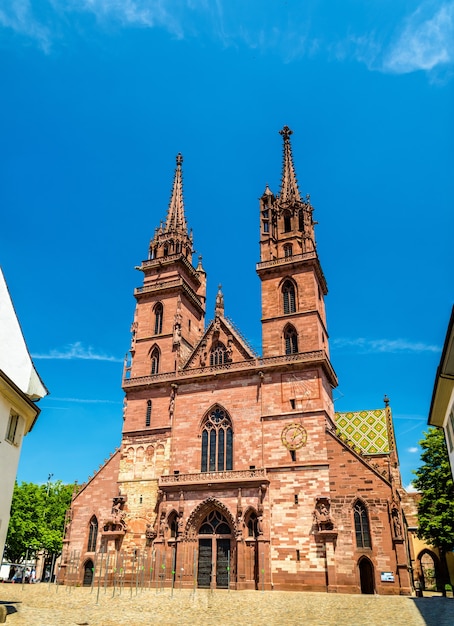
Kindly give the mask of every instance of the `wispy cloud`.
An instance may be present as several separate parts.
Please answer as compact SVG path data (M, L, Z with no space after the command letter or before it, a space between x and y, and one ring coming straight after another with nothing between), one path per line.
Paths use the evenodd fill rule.
M124 360L107 354L95 351L91 346L85 348L80 341L59 349L52 349L47 353L36 353L32 354L32 358L37 359L66 360L89 360L115 362L121 362Z
M332 341L332 345L334 349L342 349L346 348L363 353L371 353L375 352L382 353L403 353L440 352L441 348L438 346L416 341L414 342L403 339L377 339L355 338L337 338Z
M205 37L224 47L244 45L253 50L274 52L287 62L307 56L324 55L331 61L340 62L353 59L367 66L370 70L398 74L408 73L421 70L431 73L440 68L454 65L454 0L422 0L412 14L402 15L402 7L397 6L371 29L369 24L351 23L352 17L347 10L336 34L328 34L325 21L318 11L302 3L276 13L264 11L259 2L235 2L231 0L108 0L41 0L33 5L33 0L0 0L0 27L8 28L23 36L36 41L45 52L49 52L55 40L73 24L75 17L93 16L98 26L111 32L117 28L160 28L176 38Z
M117 401L101 399L94 399L72 398L61 398L50 396L46 398L45 403L54 402L69 403L92 404L113 404L118 405L123 403Z
M48 52L50 48L52 36L50 28L39 20L34 13L30 0L12 0L6 1L0 0L0 26L10 29L19 34L31 39L35 40L44 52Z
M411 483L405 487L406 492L409 493L417 493L417 489L414 487L412 483Z
M419 452L419 448L417 447L411 447L407 449L407 451L408 453L415 454Z
M431 1L422 3L406 20L396 38L385 55L383 61L383 70L394 73L407 73L419 70L431 70L440 65L450 64L454 62L454 2L435 2Z
M395 420L416 421L427 421L427 415L410 414L394 413L393 415L393 419Z
M68 9L93 13L99 21L115 21L122 25L142 26L147 28L158 27L163 27L170 32L179 37L183 37L183 22L180 18L178 8L174 3L166 0L60 0L61 4L66 5ZM191 2L186 2L185 6L191 8Z

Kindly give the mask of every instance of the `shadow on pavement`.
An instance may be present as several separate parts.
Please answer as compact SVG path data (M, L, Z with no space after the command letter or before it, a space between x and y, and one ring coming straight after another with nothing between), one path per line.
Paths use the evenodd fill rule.
M20 603L16 601L0 601L0 605L4 605L5 606L7 611L7 615L14 614L12 613L17 613L17 609L14 605Z
M415 604L424 621L427 626L452 626L454 623L454 599L438 596L434 596L432 597L425 597L421 598L415 597L410 598Z

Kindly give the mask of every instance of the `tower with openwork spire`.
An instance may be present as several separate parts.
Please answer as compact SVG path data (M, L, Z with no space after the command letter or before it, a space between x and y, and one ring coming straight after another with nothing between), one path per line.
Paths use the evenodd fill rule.
M327 286L317 253L314 230L313 209L308 195L302 199L296 176L290 139L292 131L287 125L280 132L283 139L283 160L280 192L275 196L267 184L260 201L260 259L257 270L262 286L262 344L264 357L288 355L318 351L326 359L327 371L333 372L328 360L329 351L324 298L327 293ZM335 385L335 377L330 374L331 384Z
M148 258L137 268L144 273L143 285L135 290L134 295L137 302L132 330L131 357L128 363L126 376L137 377L177 371L184 360L199 340L204 329L206 290L206 275L203 269L200 256L197 267L192 265L193 245L192 233L188 233L183 197L182 154L176 156L176 166L166 220L157 227L150 242Z

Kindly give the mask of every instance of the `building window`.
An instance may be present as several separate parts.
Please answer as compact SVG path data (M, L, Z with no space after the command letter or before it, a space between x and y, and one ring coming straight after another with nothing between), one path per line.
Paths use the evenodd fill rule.
M162 333L163 311L163 306L161 303L157 303L154 308L155 319L154 330L154 334L157 335Z
M97 519L94 515L90 520L89 533L87 551L90 552L95 552L96 548L98 529L98 523Z
M155 347L152 352L151 355L151 375L158 374L159 370L159 351L157 347Z
M284 332L285 348L285 354L287 355L294 354L298 353L298 343L297 332L293 326L287 326Z
M291 244L288 244L284 245L284 254L285 258L289 258L292 257L292 246Z
M152 404L151 400L148 400L147 402L146 417L146 427L149 427L151 423L151 416Z
M168 525L170 532L170 537L172 538L176 538L178 534L178 520L176 512L175 512L170 516L169 517Z
M358 548L371 548L371 544L369 523L367 511L365 505L361 501L357 501L354 507L354 517L356 540L356 544Z
M285 211L283 216L284 220L284 232L289 232L292 230L291 219L291 215L290 211Z
M231 530L228 522L224 515L222 515L218 510L213 510L206 516L202 522L201 526L199 530L199 534L204 534L229 535L231 532Z
M269 233L269 222L266 220L264 220L263 223L263 229L265 233Z
M304 231L304 213L302 209L298 211L298 227L299 231Z
M296 312L296 307L295 288L293 283L288 279L283 285L282 289L283 299L283 304L284 314L288 314Z
M248 537L256 537L259 535L258 528L258 519L256 514L255 513L251 513L248 520L247 524L248 532Z
M19 415L15 414L11 414L9 419L7 431L5 439L12 444L16 444L18 441L18 437Z
M213 346L210 355L210 366L223 365L226 361L226 349L223 343L217 341Z
M232 470L233 466L233 433L231 421L229 417L225 411L219 407L215 407L206 417L203 425L202 436L201 472Z

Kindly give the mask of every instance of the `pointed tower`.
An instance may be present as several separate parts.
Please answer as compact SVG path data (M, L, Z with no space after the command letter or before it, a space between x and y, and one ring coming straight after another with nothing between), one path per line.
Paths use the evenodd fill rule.
M124 377L131 378L177 372L181 364L199 340L204 330L206 289L206 275L201 263L201 256L197 268L192 265L193 244L192 235L188 233L183 200L182 165L183 157L179 153L176 158L176 167L166 221L157 228L150 242L148 260L144 261L138 269L144 273L143 286L136 289L134 293L137 302L132 331L131 358Z
M280 192L276 197L267 185L260 201L260 262L256 268L262 284L262 337L263 357L304 354L319 351L328 364L329 351L324 300L328 290L317 254L314 231L313 208L308 195L302 200L298 185L293 160L290 139L292 131L285 125L280 132L283 138L283 162ZM330 384L336 384L333 376Z

